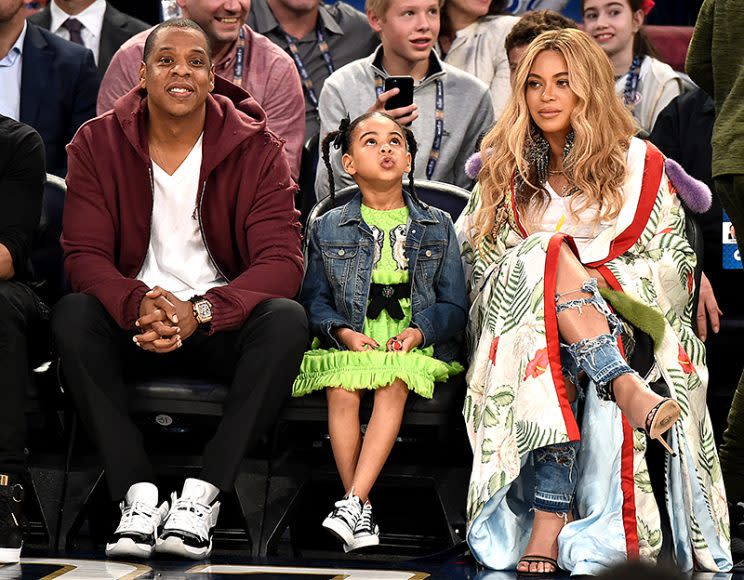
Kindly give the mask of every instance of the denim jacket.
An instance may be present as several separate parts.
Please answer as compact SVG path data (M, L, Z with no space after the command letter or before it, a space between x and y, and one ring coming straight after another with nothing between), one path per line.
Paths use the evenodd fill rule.
M330 211L316 220L309 235L307 267L300 300L307 310L312 333L336 348L344 348L331 333L338 327L348 327L358 332L363 332L373 267L374 241L372 232L361 216L361 196L360 192L343 206ZM415 203L405 190L403 195L410 212L405 250L412 282L411 293L412 324L422 332L424 339L421 348L434 344L436 358L447 361L454 360L459 352L455 337L464 330L468 309L468 303L458 243L450 217L439 209Z

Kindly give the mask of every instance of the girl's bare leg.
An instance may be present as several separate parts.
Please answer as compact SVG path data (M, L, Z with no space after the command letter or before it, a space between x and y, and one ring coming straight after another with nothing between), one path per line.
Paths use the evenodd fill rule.
M364 391L348 391L340 388L326 388L328 412L328 426L332 449L337 468L346 493L350 491L360 452L362 440L360 428L359 414L360 402Z
M352 483L354 492L364 503L367 499L370 491L389 456L399 432L409 391L405 383L397 378L392 384L376 390L372 415L367 428Z

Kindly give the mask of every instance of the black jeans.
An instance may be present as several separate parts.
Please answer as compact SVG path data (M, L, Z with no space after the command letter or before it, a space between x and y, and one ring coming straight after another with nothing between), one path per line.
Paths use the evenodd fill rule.
M128 413L126 379L133 376L204 375L230 383L230 390L224 405L224 412L215 434L205 447L200 478L223 490L231 490L240 463L246 453L275 421L297 375L307 340L307 321L303 308L294 301L283 299L269 300L258 305L240 330L209 335L197 333L185 340L181 348L171 353L157 354L141 350L132 343L133 333L121 329L96 298L83 294L70 294L55 306L52 319L52 330L61 360L66 387L70 392L82 420L102 454L107 479L113 499L122 499L131 484L142 481L154 482L154 472L143 445L143 438Z
M723 436L723 440L720 449L720 460L728 499L733 502L739 502L744 501L744 372L740 377L728 417L728 424ZM715 179L716 192L736 231L739 254L744 257L744 175L726 175Z
M49 311L36 294L25 284L15 281L0 281L0 456L0 473L21 473L25 468L25 440L26 428L25 407L30 378L30 353L34 347L33 342L48 319Z

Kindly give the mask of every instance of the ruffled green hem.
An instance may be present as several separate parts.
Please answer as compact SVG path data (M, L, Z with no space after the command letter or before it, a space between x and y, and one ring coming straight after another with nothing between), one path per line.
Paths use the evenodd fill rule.
M299 397L327 387L338 387L351 391L362 389L375 389L389 385L396 379L404 381L410 390L425 398L433 398L434 382L445 382L449 377L464 371L463 367L457 362L447 363L421 353L415 350L407 353L396 353L384 351L371 351L357 352L319 349L306 352L301 365L300 373L293 383L292 397Z

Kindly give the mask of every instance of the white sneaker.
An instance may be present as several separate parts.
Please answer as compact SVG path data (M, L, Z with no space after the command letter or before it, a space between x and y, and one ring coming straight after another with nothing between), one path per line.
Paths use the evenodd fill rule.
M182 497L178 498L174 491L171 498L172 504L161 533L156 542L156 552L197 560L205 559L212 553L212 536L219 514L220 502L216 501L211 505L206 505L194 499Z
M129 503L125 500L119 504L122 514L120 522L114 533L113 541L106 544L106 556L111 557L126 557L147 558L151 556L155 545L159 527L168 513L168 503L164 502L158 507L139 501Z
M379 528L374 519L372 512L372 506L368 500L363 506L362 513L355 527L354 532L353 539L344 545L344 550L346 553L358 549L372 546L379 545L380 541L379 536Z
M321 524L339 538L344 544L348 544L353 540L355 527L362 513L362 505L360 500L356 495L351 494L334 503L334 509L325 519Z

